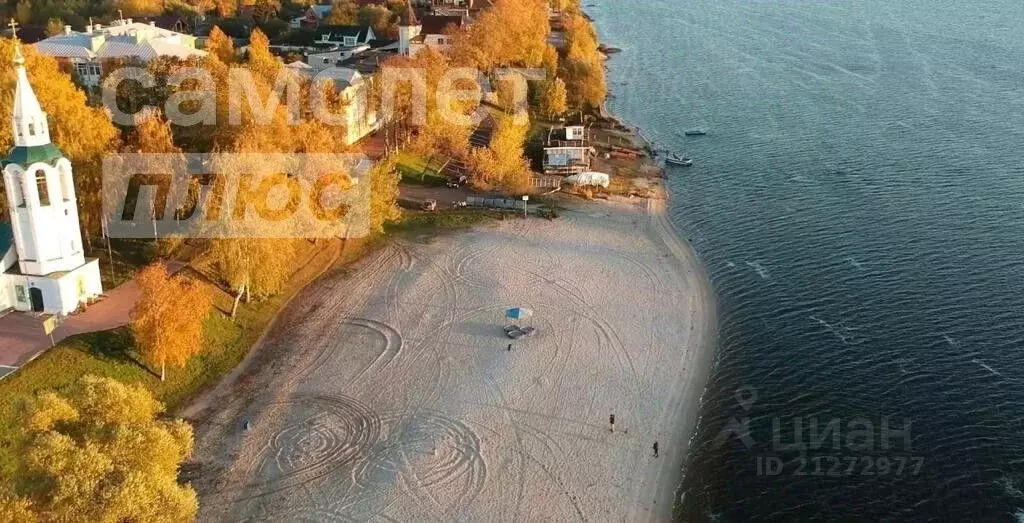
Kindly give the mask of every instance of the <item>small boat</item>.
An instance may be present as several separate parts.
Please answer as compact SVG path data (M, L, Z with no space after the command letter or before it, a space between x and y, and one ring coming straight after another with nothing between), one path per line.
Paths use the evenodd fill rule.
M665 161L670 164L682 166L689 166L693 163L692 159L685 157L681 157L675 154L670 155L666 156Z
M704 130L700 129L697 129L693 130L688 130L683 133L687 136L703 136L707 134L708 133Z

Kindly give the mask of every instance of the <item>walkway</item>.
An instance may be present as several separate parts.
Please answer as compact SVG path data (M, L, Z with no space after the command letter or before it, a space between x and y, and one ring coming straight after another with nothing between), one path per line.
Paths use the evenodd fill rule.
M45 351L51 347L50 337L45 335L42 326L48 315L28 313L12 312L0 317L0 377L7 375ZM66 317L53 334L53 342L57 343L71 336L91 332L110 330L127 324L130 320L130 313L139 297L139 289L134 279L108 292L102 300L91 306L84 312ZM176 272L185 266L180 262L172 262L167 265L170 272Z

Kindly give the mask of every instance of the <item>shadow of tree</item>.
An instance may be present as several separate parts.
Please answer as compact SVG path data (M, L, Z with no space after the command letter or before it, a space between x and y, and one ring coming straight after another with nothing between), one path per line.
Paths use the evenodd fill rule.
M132 333L126 326L113 330L87 333L75 336L73 345L75 349L86 353L98 359L108 361L121 361L131 363L153 376L159 378L159 374L150 368L134 350L135 345Z

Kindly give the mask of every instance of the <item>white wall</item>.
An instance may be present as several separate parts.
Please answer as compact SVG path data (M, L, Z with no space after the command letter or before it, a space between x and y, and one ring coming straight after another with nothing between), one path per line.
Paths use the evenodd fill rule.
M14 288L10 281L10 277L4 274L0 274L0 311L13 308L15 304Z
M77 310L81 302L102 295L102 286L99 269L98 260L92 259L73 271L64 274L59 278L50 278L43 276L11 275L3 275L4 288L0 292L9 295L9 306L21 311L28 312L32 310L30 288L39 288L42 292L44 313L67 315ZM25 302L17 303L15 288L18 284L25 287ZM79 284L80 280L85 288L82 294ZM4 298L0 295L0 304Z
M72 173L70 163L65 159L60 159L55 168L43 163L36 163L29 166L27 172L14 165L9 165L6 169L7 178L21 177L26 206L12 209L12 223L16 228L15 236L21 273L43 275L61 271L70 271L82 265L85 261L78 216L77 203L73 189ZM34 177L37 170L46 173L46 186L49 202L49 206L40 206L39 191ZM70 189L65 194L64 188Z

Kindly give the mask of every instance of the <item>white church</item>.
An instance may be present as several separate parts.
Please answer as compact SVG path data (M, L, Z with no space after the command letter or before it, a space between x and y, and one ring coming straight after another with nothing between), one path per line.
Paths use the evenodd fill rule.
M47 119L29 82L20 48L16 44L14 61L16 76L16 86L12 117L13 149L2 159L3 179L11 223L0 223L0 311L12 309L20 311L64 315L74 312L85 302L100 295L102 291L98 260L85 258L80 229L71 163L51 141Z

